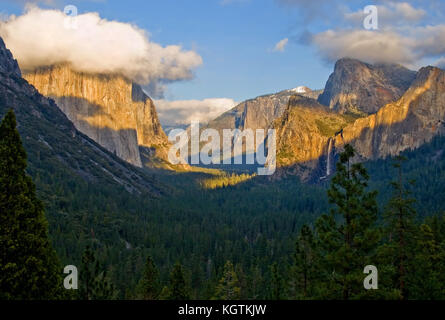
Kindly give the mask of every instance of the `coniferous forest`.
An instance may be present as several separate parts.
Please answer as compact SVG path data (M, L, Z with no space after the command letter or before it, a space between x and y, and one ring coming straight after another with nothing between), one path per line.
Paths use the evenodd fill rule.
M440 151L445 138L438 137L416 150L403 153L398 157L364 163L353 162L355 151L348 144L337 161L336 172L330 180L320 184L304 184L292 177L274 181L264 177L254 177L241 183L214 188L203 188L202 181L209 178L205 173L152 172L152 179L162 185L162 192L155 197L139 196L115 188L90 184L57 168L35 167L35 160L27 164L27 155L16 127L14 112L10 110L3 118L0 128L1 232L2 251L0 284L2 299L142 299L153 300L220 299L224 300L251 299L283 300L288 299L445 299L445 221L442 186L445 175L445 159ZM66 264L79 266L79 290L62 290L63 268ZM378 290L364 290L363 283L367 264L378 268Z

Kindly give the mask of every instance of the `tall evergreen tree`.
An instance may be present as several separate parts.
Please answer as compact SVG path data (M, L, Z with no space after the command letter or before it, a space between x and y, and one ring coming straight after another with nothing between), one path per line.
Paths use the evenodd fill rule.
M412 259L413 251L414 229L415 227L414 220L416 212L413 206L415 199L412 198L408 189L406 189L403 179L403 174L402 165L406 158L399 155L393 165L397 170L398 174L397 179L391 182L394 192L392 198L390 199L384 216L386 223L388 238L388 248L392 253L391 255L396 258L391 262L396 268L395 272L396 282L396 287L399 291L402 299L408 298L408 291L406 283L407 275L409 271L409 263Z
M354 149L348 143L340 155L336 173L332 179L328 195L329 201L334 205L330 215L323 215L317 220L316 227L319 236L323 266L327 280L326 292L322 293L323 297L341 299L349 299L360 296L363 292L363 268L369 264L373 264L372 258L379 239L379 233L375 227L377 215L376 191L367 192L368 173L361 163L353 163Z
M190 298L189 295L182 265L178 261L174 267L171 273L170 278L170 286L168 289L168 300L186 300Z
M82 257L82 264L80 272L79 291L80 298L84 300L108 300L113 299L118 295L112 283L107 275L107 271L102 267L100 261L96 257L90 246L87 246Z
M224 267L223 274L216 289L215 299L222 300L235 300L240 299L241 294L241 290L239 282L238 277L234 269L233 264L229 261L227 261Z
M9 110L0 125L0 246L1 250L0 257L0 299L52 299L57 298L62 294L63 286L61 275L62 270L48 236L47 225L42 202L37 198L33 181L25 172L27 165L26 153L22 145L19 133L16 127L16 119L13 111Z
M310 227L306 225L303 225L297 238L294 257L294 264L291 269L291 279L290 283L291 291L291 297L295 299L306 299L312 297L314 293L315 282L317 270L316 261L317 257L316 246L316 242L312 231Z
M139 298L146 300L153 300L158 298L159 292L159 278L158 280L159 275L158 271L151 256L147 257L143 275L138 285L137 292Z
M445 284L442 282L443 278L442 272L445 272L443 265L443 251L441 252L439 244L437 243L432 230L427 224L422 224L419 229L416 244L415 253L412 259L413 270L410 272L407 284L409 294L411 299L418 299L422 300L435 299L437 300L445 298Z
M271 300L280 300L284 299L284 282L278 268L278 264L275 262L271 265L270 270L270 275L271 273L270 282L270 293L269 295Z

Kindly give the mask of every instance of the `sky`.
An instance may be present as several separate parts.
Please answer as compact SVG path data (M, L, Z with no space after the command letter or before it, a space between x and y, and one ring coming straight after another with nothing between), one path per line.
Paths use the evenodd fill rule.
M246 99L303 85L313 89L323 88L338 58L348 56L372 63L400 63L412 69L431 64L445 66L445 1L437 0L391 1L385 0L368 1L356 0L169 0L156 1L78 0L54 0L34 1L0 0L0 35L17 58L21 67L31 69L46 62L55 63L66 60L75 65L78 70L97 72L118 72L144 85L147 91L155 100L163 124L182 123L194 117L206 121ZM63 10L68 5L74 5L78 12L77 29L71 30L59 26L65 22ZM363 23L367 16L363 9L370 4L378 8L378 30L366 30Z

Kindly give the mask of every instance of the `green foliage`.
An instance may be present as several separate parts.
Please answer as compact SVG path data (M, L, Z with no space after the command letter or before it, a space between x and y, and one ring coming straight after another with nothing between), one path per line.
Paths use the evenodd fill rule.
M330 215L324 215L320 217L316 224L320 245L322 260L321 265L328 281L326 291L321 293L322 297L340 299L351 299L363 292L363 276L362 271L364 266L372 263L372 258L379 239L379 234L375 226L377 214L376 192L366 192L367 182L369 178L365 168L359 163L351 163L355 153L350 145L346 145L344 151L340 156L340 160L337 164L337 172L332 180L328 195L330 202L334 204Z
M42 202L36 196L34 183L25 171L27 165L26 154L21 142L20 136L16 128L16 122L14 112L10 109L2 121L0 127L0 245L1 249L0 260L0 299L53 299L61 297L62 293L61 269L57 258L48 237L47 224Z
M168 300L185 300L189 299L189 294L186 282L182 265L178 261L175 265L171 273L170 280L170 285L168 295Z
M296 242L294 258L294 263L292 266L290 271L291 277L289 285L289 291L291 299L306 299L315 295L316 282L318 278L318 274L317 265L319 257L317 255L317 244L312 230L308 225L303 225Z
M326 284L332 280L323 263L326 251L321 249L317 228L313 234L315 244L308 268L309 281L305 296L301 265L297 267L295 242L302 224L312 225L322 212L328 212L329 206L323 182L319 185L302 184L296 177L286 177L277 181L257 176L239 183L216 189L204 189L198 183L212 176L197 172L181 174L157 171L143 171L145 179L156 186L165 185L169 186L159 198L154 198L148 194L129 193L123 186L117 185L110 175L104 175L102 168L119 175L122 168L109 159L95 154L102 151L82 147L88 142L72 143L53 125L63 123L58 117L44 122L46 116L54 117L54 110L42 107L37 111L44 117L38 119L26 106L35 102L24 99L17 110L20 114L20 132L29 157L27 172L36 183L38 197L44 201L53 245L64 264L80 265L84 248L90 243L102 263L99 271L107 270L107 277L119 291L117 298L137 298L138 281L143 278L146 256L150 253L159 270L159 299L170 298L169 276L176 260L183 263L184 279L189 280L189 298L206 299L213 297L223 273L225 262L230 259L235 266L242 298L257 299L270 298L273 284L270 266L277 262L277 273L282 279L282 297L302 299L329 297ZM407 298L428 298L428 281L422 281L421 261L430 257L419 255L420 224L424 223L431 228L439 252L432 269L439 279L439 283L444 283L443 259L445 227L442 220L422 220L445 210L445 166L444 137L439 137L417 150L404 152L408 159L403 166L405 181L417 180L410 189L417 200L412 206L419 214L414 223L411 261L407 267ZM357 298L398 298L396 265L397 253L386 227L373 261L379 268L379 289L370 296L353 296ZM391 187L388 182L397 177L397 168L393 168L391 159L370 162L365 164L370 176L369 189L379 189L378 202L383 210L391 198ZM5 115L4 98L0 96L0 113ZM336 214L335 224L345 223L340 214ZM363 264L354 277L363 279ZM340 297L342 292L336 292L332 296Z
M223 300L235 300L240 299L241 295L241 290L239 282L238 277L234 269L233 264L228 260L224 266L223 276L220 280L218 286L216 287L216 291L214 299Z
M422 300L434 299L433 300L445 299L445 286L443 272L445 271L444 260L445 251L436 240L433 232L430 226L426 224L422 224L418 230L417 238L414 257L412 259L412 271L408 278L408 287L406 291L409 297Z
M281 300L285 298L284 293L284 281L280 271L278 267L277 263L273 263L270 267L270 287L269 285L270 290L269 299L274 300Z
M236 185L245 181L247 181L255 177L257 175L253 174L252 175L246 174L238 174L232 173L231 175L227 174L221 175L221 174L211 178L205 179L201 182L202 187L208 189L214 189L231 186Z
M445 220L444 215L428 218L422 223L416 222L415 202L405 185L402 172L403 157L395 157L396 178L391 184L394 191L386 206L381 230L375 228L376 215L375 192L366 192L368 177L366 170L359 164L353 164L349 162L355 152L347 145L337 166L337 172L328 191L328 198L335 205L330 216L324 214L317 222L317 232L314 236L309 227L303 226L300 231L295 252L295 265L291 267L290 291L292 297L300 298L355 299L444 299L445 295ZM368 264L378 266L378 290L364 290L362 283L364 276L361 270ZM312 284L310 291L305 283ZM305 281L312 276L315 281Z
M154 300L158 298L159 292L159 282L158 275L159 277L158 271L151 257L152 256L147 256L145 267L142 278L139 283L137 289L137 297L144 300Z
M414 235L414 218L416 214L413 204L416 201L410 197L410 193L404 186L402 172L402 163L406 158L399 156L393 166L398 169L398 178L391 183L394 190L393 197L389 200L387 208L384 215L388 236L386 248L396 254L396 259L388 262L395 267L395 274L396 282L395 286L399 291L402 299L407 298L406 277L408 267L408 260L412 260Z
M107 274L107 272L96 257L90 246L87 246L82 257L82 263L80 271L79 286L79 293L80 299L87 300L110 300L116 297L117 293Z

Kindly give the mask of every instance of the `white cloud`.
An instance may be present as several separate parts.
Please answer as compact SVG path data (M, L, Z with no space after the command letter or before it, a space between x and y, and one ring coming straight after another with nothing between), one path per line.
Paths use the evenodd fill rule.
M191 121L200 121L201 123L205 123L215 118L224 112L234 107L236 103L233 99L225 98L208 98L210 99L198 100L179 100L175 101L161 100L156 100L154 101L160 120L163 125L173 126L174 125L190 125Z
M434 58L445 54L445 25L406 28L402 31L388 29L381 31L353 30L330 30L316 34L311 36L310 42L317 47L320 54L326 59L330 61L334 61L340 58L345 57L356 58L370 63L380 62L408 64L415 64L420 60L426 58Z
M284 51L286 46L287 46L289 40L290 39L286 38L281 40L275 45L274 50L275 51L283 52Z
M378 13L379 28L384 29L392 26L399 25L407 23L415 23L421 21L426 15L426 11L420 8L414 8L410 3L404 2L389 2L382 5L377 5ZM363 21L366 15L362 9L355 12L350 13L346 12L344 15L345 20L351 22L355 25L360 27L363 25Z
M322 56L329 61L334 61L343 57L347 57L359 59L370 63L381 62L387 62L410 63L414 60L415 56L409 46L409 39L404 38L393 32L381 32L362 30L341 30L339 31L329 30L324 32L319 33L312 36L311 43L315 45Z
M75 70L84 72L101 73L119 73L134 81L144 84L152 84L188 79L193 76L193 69L202 64L202 59L195 51L185 51L179 45L162 46L149 40L149 35L143 30L132 24L101 19L98 13L87 13L78 15L74 21L76 28L66 27L67 16L63 12L56 10L44 10L34 6L28 6L26 12L20 16L12 16L6 21L0 22L0 35L19 63L20 67L25 70L31 70L37 67L66 62L71 63Z
M295 6L300 15L307 18L303 20L305 30L298 35L289 38L300 42L300 44L309 44L315 46L321 56L331 62L343 57L349 57L373 63L377 62L398 63L404 64L409 67L417 67L420 63L435 60L445 55L445 27L443 16L445 1L441 0L417 0L407 1L375 0L378 10L378 30L370 31L364 29L363 22L366 15L363 11L364 6L371 4L363 0L357 0L354 4L354 8L362 8L352 13L348 7L349 2L342 0L323 0L317 1L295 0L276 0L279 4ZM313 27L317 32L311 33Z

